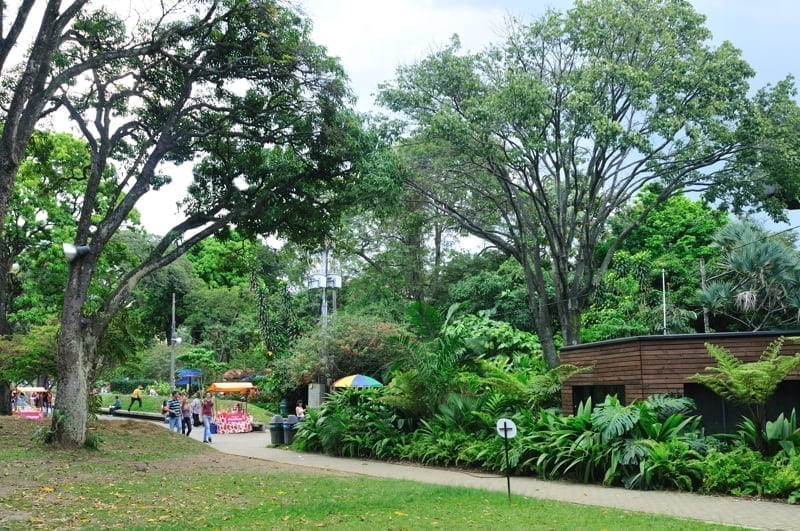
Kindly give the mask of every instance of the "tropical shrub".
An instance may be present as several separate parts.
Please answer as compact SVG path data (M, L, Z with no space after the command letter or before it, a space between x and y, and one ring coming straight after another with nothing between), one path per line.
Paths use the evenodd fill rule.
M774 472L774 468L763 457L759 452L741 445L735 445L728 451L711 450L703 461L704 474L702 484L702 490L709 493L732 494L736 496L743 496L762 495L769 476Z
M706 343L706 348L717 363L717 367L705 367L705 373L692 375L690 379L702 384L721 397L744 408L747 416L759 429L755 443L762 451L765 447L765 443L760 437L760 430L765 424L765 406L767 401L774 393L777 387L791 371L800 366L800 353L789 356L781 356L780 354L785 338L781 337L767 346L758 361L746 363L738 359L723 347Z
M666 442L648 441L647 455L638 462L638 471L623 478L623 483L626 488L635 489L670 488L684 491L694 491L702 482L704 468L701 454L691 448L689 444L681 440L671 440Z
M439 407L439 411L430 420L420 419L420 426L400 449L399 456L405 459L444 466L449 465L476 466L476 462L472 460L471 453L464 453L465 448L473 446L476 441L486 441L493 432L493 424L489 426L478 412L482 408L484 401L481 397L468 397L451 393Z
M800 453L800 429L797 424L796 410L793 410L787 419L782 412L774 421L767 421L762 430L750 418L744 418L740 424L736 436L740 442L768 457L783 453L788 456Z
M543 411L531 433L524 436L525 457L520 464L521 471L532 471L545 478L572 478L585 482L621 483L632 488L642 489L672 487L693 488L699 484L702 474L698 462L706 448L700 429L700 418L685 415L694 406L690 399L656 396L624 407L615 396L607 396L604 402L593 408L590 400L580 404L575 415L564 417L554 412Z
M318 410L309 410L309 415L300 423L293 443L298 448L309 451L320 451L326 454L349 457L390 458L396 456L398 447L405 439L404 428L406 421L397 411L380 399L384 388L346 389L328 395L327 400Z
M770 461L775 471L766 478L764 489L765 495L784 498L790 503L800 503L800 454L796 453L788 455L777 455Z
M363 374L383 380L390 366L401 355L398 351L400 338L410 337L403 325L383 321L366 316L337 313L326 333L325 344L326 352L331 361L331 378L335 379L352 374Z

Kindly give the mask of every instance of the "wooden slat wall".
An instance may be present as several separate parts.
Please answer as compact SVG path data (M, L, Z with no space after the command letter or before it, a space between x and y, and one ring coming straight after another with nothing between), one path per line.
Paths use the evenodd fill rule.
M689 376L704 371L705 367L714 366L715 362L705 349L705 342L725 347L735 356L745 362L755 361L760 357L767 345L779 337L780 333L768 332L764 333L722 334L706 334L671 336L649 336L570 347L561 351L561 362L581 366L594 365L594 370L573 377L562 386L562 410L566 415L573 411L573 386L612 385L625 385L625 403L651 395L662 393L683 394L683 386ZM788 355L800 351L800 344L786 340L781 353ZM795 370L787 379L800 380L800 370Z

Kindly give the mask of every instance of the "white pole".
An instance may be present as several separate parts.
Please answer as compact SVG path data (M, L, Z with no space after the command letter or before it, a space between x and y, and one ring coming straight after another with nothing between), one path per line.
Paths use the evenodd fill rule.
M667 321L666 298L665 270L666 269L662 268L662 302L663 324L663 335L668 335L667 328Z
M170 392L175 389L175 361L176 335L175 314L176 296L173 291L172 297L171 326L170 349L170 360L171 358L170 367Z

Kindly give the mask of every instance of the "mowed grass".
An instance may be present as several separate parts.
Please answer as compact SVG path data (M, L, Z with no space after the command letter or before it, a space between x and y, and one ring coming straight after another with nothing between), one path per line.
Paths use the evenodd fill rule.
M406 481L376 479L287 466L254 459L226 455L190 438L172 433L150 421L100 421L91 432L102 439L101 450L54 450L33 441L35 430L48 424L0 416L0 529L111 529L299 529L316 528L339 529L648 529L727 529L723 527L667 517L532 499L479 490L438 486Z

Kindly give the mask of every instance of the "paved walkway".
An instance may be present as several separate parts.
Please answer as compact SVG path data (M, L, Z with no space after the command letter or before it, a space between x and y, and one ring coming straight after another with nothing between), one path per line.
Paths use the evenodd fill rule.
M640 491L554 481L544 481L526 477L511 477L511 494L588 505L610 507L632 511L662 514L708 522L771 530L800 530L800 507L780 503L672 492ZM269 432L252 432L244 434L214 435L211 446L224 453L300 466L378 477L410 480L435 484L476 488L507 492L507 481L504 476L455 470L396 464L361 459L339 458L316 454L302 453L279 447L269 447ZM192 437L202 441L202 427L193 429Z

